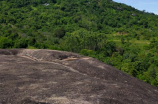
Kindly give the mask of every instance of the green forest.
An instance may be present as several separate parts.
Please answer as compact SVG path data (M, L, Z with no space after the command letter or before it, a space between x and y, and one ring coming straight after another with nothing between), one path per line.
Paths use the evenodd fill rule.
M158 16L153 13L149 13L144 10L140 11L130 6L112 1L113 0L0 0L0 49L13 48L43 49L48 49L68 51L75 52L84 55L88 56L93 57L106 63L113 66L118 69L143 81L155 86L158 86Z

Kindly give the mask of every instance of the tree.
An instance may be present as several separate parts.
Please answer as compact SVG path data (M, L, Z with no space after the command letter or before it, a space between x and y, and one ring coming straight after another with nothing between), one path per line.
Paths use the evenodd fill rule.
M62 28L58 28L60 29L56 29L54 32L54 36L60 38L64 37L65 35L65 30Z
M125 43L125 39L123 38L121 38L121 43L124 44Z
M0 48L4 48L2 49L8 48L12 48L13 44L12 40L6 37L0 37Z
M26 48L28 45L28 41L26 39L22 38L23 39L16 40L15 44L14 45L15 48Z

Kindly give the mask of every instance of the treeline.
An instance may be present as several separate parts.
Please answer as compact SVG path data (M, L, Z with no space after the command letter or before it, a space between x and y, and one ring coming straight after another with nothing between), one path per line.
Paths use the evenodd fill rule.
M1 0L0 3L0 44L0 48L32 48L49 49L53 49L69 51L75 52L96 58L121 70L129 74L153 85L158 86L158 44L157 40L158 32L158 16L152 13L148 13L144 11L139 11L131 7L124 4L117 3L111 0L76 0L72 1L68 0L7 0Z

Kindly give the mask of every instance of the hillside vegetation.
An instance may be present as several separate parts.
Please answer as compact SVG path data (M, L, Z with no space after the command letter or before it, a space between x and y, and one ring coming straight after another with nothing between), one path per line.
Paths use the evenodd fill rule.
M158 86L158 23L158 16L153 13L148 13L144 11L140 11L134 8L121 3L117 3L111 0L45 0L1 0L0 3L0 48L27 48L54 49L59 50L70 51L93 57L113 66L122 71L140 79L152 85Z

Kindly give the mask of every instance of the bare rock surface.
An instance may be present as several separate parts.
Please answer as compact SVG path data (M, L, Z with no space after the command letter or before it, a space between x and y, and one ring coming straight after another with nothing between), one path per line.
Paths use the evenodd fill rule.
M110 66L95 59L88 57L83 56L75 53L60 51L51 50L23 49L0 49L0 104L158 104L158 88L150 85L137 79L122 72Z

